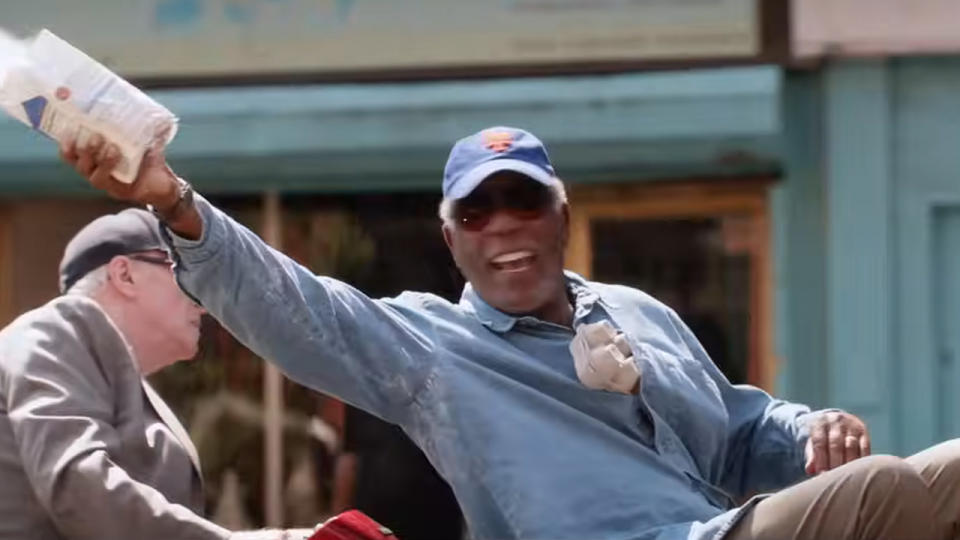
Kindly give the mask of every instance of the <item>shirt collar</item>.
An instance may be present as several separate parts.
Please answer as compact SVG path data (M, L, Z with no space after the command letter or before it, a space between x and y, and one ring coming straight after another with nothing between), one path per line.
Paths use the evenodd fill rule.
M514 325L521 320L529 320L538 321L544 324L550 324L528 316L516 317L503 312L491 306L479 296L471 284L467 283L463 290L459 304L463 309L474 314L479 321L494 332L505 333L513 329ZM584 278L573 272L564 271L567 286L574 298L574 321L582 319L590 313L598 301L610 305L609 301L602 299L597 291Z

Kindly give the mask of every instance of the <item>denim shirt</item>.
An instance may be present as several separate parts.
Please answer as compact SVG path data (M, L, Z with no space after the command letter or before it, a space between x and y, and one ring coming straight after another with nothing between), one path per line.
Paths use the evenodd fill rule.
M625 334L642 374L639 396L592 390L579 383L569 348L574 330L529 317L513 317L487 305L468 284L458 305L426 293L405 292L394 298L372 299L343 282L313 274L198 197L205 232L198 242L173 236L179 284L249 348L280 367L293 381L339 398L402 427L453 488L474 539L625 539L700 540L721 538L749 506L734 505L748 494L780 488L804 478L803 453L807 407L776 400L755 387L731 385L711 361L695 337L670 308L636 289L587 281L567 272L568 287L575 300L574 326L606 319Z

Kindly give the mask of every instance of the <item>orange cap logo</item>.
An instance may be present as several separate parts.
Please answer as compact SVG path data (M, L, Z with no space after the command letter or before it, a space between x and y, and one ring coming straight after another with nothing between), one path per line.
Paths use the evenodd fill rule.
M483 145L488 149L495 152L502 153L507 151L512 147L514 140L513 136L511 133L504 131L490 131L482 133Z

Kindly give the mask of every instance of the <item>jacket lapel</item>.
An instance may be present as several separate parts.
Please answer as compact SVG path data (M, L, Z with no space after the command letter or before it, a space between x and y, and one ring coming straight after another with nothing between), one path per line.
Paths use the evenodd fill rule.
M202 472L197 452L188 434L185 429L167 405L146 380L142 380L142 384L147 398L157 415L167 426L185 449L194 467L198 477L202 478Z

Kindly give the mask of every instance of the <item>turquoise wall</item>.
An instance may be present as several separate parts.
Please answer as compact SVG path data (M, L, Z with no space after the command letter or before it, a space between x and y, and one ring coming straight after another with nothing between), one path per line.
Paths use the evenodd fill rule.
M960 335L960 156L960 58L910 58L904 59L831 61L817 71L790 73L784 78L785 178L774 197L775 235L777 250L778 347L785 361L781 371L781 390L792 399L845 408L863 416L871 426L876 451L906 454L943 439L960 436L960 369L956 364Z

